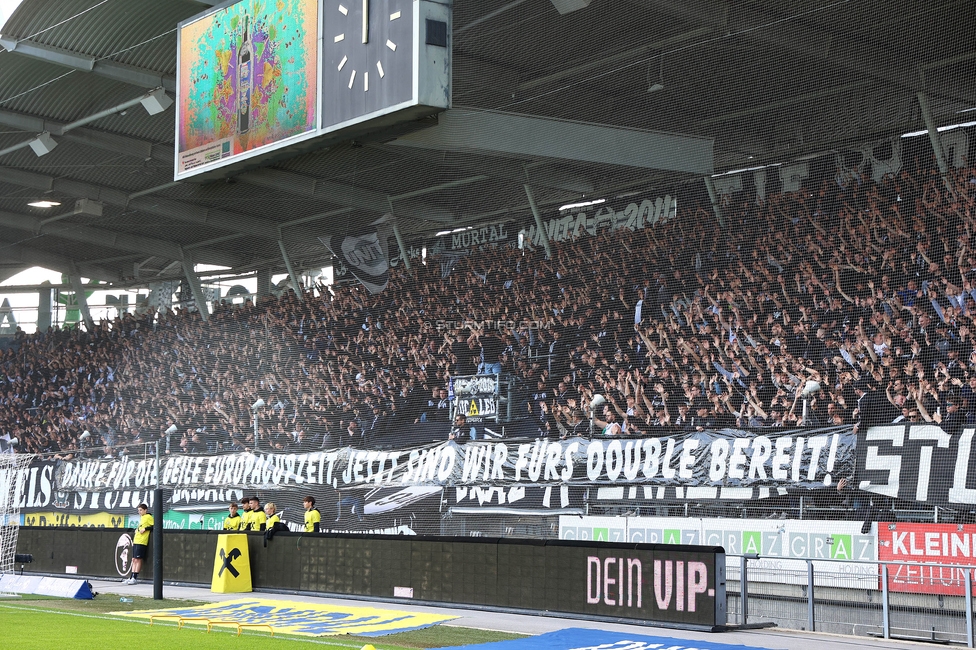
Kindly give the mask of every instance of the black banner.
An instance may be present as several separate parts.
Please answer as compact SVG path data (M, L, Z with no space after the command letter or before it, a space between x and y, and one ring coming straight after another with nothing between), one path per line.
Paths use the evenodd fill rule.
M474 375L451 378L449 385L449 397L452 401L452 409L454 414L463 414L466 418L466 423L481 423L493 420L498 420L499 375Z
M161 478L168 511L220 512L228 502L254 493L289 510L289 522L301 521L301 497L313 494L329 530L395 529L406 524L437 532L438 520L449 512L486 515L517 510L561 514L600 504L660 504L687 501L741 502L818 490L834 490L842 478L853 489L909 503L946 506L976 504L976 471L972 467L974 427L952 436L933 424L900 424L873 427L856 433L848 426L813 429L714 430L676 433L656 438L601 437L560 440L514 439L442 442L392 450L343 448L298 454L231 454L208 456L175 455L163 458ZM140 501L150 503L157 473L155 459L117 458L63 461L37 460L16 479L14 497L24 513L54 521L66 513L74 517L131 512Z
M656 438L605 437L591 440L580 438L562 440L445 442L407 450L372 450L349 448L301 454L261 454L242 453L208 456L169 456L162 463L161 487L175 490L237 488L249 490L304 488L323 484L336 489L421 486L534 485L628 485L641 484L712 488L757 486L814 489L832 485L832 476L849 476L853 469L854 436L848 427L771 432L760 435L741 430L701 431ZM40 474L53 481L53 490L94 492L149 489L156 485L156 461L122 459L63 461L52 474L48 469Z
M449 488L445 490L445 500L454 513L461 512L467 514L492 513L527 510L565 514L583 514L585 495L585 488L578 486L561 485L535 486L514 485L510 486L487 486Z
M950 435L934 424L893 424L873 427L857 433L857 473L854 479L858 489L897 499L935 505L976 504L976 469L972 468L973 439L976 429L966 428L958 435Z
M750 431L730 429L688 432L655 438L602 437L595 439L512 439L438 443L393 450L344 448L299 454L233 454L209 456L168 456L163 459L161 481L166 491L167 509L188 512L221 511L229 501L254 493L289 510L289 521L301 521L301 496L315 495L327 529L392 529L406 524L436 531L437 521L448 512L488 515L517 510L559 514L605 503L630 504L713 500L741 502L814 490L833 490L843 478L851 488L909 503L946 506L976 504L976 471L972 467L974 427L953 436L931 423L875 426L855 434L851 427ZM155 459L120 458L64 461L37 460L18 476L14 496L25 514L56 520L63 512L72 516L131 512L139 502L150 502L156 479Z
M633 499L638 493L647 500L718 499L748 500L798 490L814 490L834 485L839 478L854 476L855 436L848 426L818 429L764 431L762 435L734 429L682 433L658 438L603 437L599 439L472 441L461 444L450 441L401 450L385 450L344 448L299 454L230 454L207 456L180 455L163 458L160 484L171 496L168 504L179 509L210 505L219 508L247 493L311 494L326 503L337 503L337 517L342 515L341 501L351 501L348 510L358 515L386 513L431 497L447 487L456 505L482 504L489 489L503 489L492 495L496 505L528 504L567 507L564 488L596 488L595 500ZM65 509L75 512L122 512L149 500L157 479L156 460L124 458L36 462L17 479L15 497L25 511ZM525 493L511 489L531 486L552 487L531 493L539 498L510 498ZM963 437L967 456L972 434ZM574 490L571 508L580 503Z

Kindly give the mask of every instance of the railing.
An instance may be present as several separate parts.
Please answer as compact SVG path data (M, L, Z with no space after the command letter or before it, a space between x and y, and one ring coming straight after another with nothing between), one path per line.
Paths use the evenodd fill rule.
M164 613L150 615L150 621L149 625L151 628L157 619L177 619L178 623L177 627L181 630L187 622L205 624L209 635L213 628L218 626L222 627L225 626L236 627L237 631L237 636L240 636L245 628L257 628L266 629L270 632L270 636L274 638L274 628L270 624L262 623L244 623L232 620L216 620L205 617L186 617L176 614L168 614Z
M771 560L754 555L730 555L727 571L727 609L729 623L751 626L772 624L783 628L863 636L961 644L974 648L973 587L975 566L896 562L859 562L847 560L805 560L805 569L761 566L758 560ZM861 571L853 572L851 567L862 567Z

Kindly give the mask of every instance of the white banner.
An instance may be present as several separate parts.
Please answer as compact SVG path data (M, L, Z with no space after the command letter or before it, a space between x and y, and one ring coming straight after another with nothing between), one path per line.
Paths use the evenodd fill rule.
M874 527L869 535L860 534L861 522L842 521L644 517L586 517L560 516L560 539L640 543L684 544L724 547L728 555L727 566L734 569L732 576L737 576L740 559L734 555L755 554L759 557L749 561L749 581L807 585L807 560L823 560L816 564L815 584L819 586L877 589L879 576L877 535Z

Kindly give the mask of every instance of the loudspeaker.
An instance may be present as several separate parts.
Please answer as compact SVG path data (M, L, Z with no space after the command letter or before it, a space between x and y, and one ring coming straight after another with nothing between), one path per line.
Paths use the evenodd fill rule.
M101 217L103 214L103 203L86 198L81 198L77 199L74 207L73 214L80 214L97 217Z

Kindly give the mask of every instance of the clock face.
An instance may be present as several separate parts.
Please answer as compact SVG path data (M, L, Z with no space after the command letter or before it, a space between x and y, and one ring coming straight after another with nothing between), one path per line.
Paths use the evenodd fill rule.
M323 128L358 118L410 100L413 96L414 4L413 0L325 0L323 23Z

